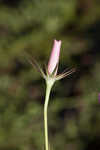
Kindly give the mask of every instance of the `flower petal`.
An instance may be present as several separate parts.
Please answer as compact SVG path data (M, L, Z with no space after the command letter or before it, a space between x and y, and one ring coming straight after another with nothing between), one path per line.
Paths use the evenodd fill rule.
M52 74L56 67L59 62L60 51L61 45L61 41L54 40L54 44L53 47L50 58L48 64L48 71L49 75ZM57 70L56 68L55 75L57 74Z

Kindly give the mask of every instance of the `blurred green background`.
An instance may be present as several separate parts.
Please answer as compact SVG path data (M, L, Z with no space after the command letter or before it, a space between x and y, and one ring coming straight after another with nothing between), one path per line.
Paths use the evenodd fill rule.
M49 138L51 149L56 150L100 150L100 103L98 103L98 94L100 91L100 0L0 0L0 150L44 150L43 109L45 94L45 83L36 69L29 64L27 60L29 56L33 57L42 65L47 63L52 47L54 39L62 40L62 45L59 68L59 72L61 72L66 68L71 68L75 67L77 71L68 77L56 83L51 93L48 113L49 131Z

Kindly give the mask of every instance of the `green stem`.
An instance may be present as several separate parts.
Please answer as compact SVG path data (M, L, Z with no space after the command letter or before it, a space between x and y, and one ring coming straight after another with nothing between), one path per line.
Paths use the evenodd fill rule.
M45 142L45 150L49 150L48 136L48 128L47 115L48 106L49 98L51 90L53 83L54 82L49 82L49 79L46 83L46 94L45 98L44 111L44 128Z

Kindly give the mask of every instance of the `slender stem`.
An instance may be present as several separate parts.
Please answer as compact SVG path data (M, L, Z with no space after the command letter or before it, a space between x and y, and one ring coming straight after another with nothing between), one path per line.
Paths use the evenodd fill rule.
M48 128L47 115L48 106L49 98L51 90L53 84L49 84L47 81L46 88L46 94L45 98L44 111L44 128L45 142L45 150L49 150L48 136Z

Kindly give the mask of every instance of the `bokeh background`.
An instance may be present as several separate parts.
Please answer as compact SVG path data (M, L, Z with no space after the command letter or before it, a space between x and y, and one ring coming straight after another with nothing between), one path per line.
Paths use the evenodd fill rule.
M27 60L28 57L34 58L42 65L47 64L52 47L54 39L62 40L62 45L59 68L59 72L61 72L66 68L75 68L78 70L68 77L56 83L53 88L51 93L48 113L49 131L49 138L51 149L56 150L100 150L100 104L98 101L98 94L100 91L100 0L0 0L0 150L43 150L44 148L43 112L43 108L45 95L45 82L35 68L32 67Z

